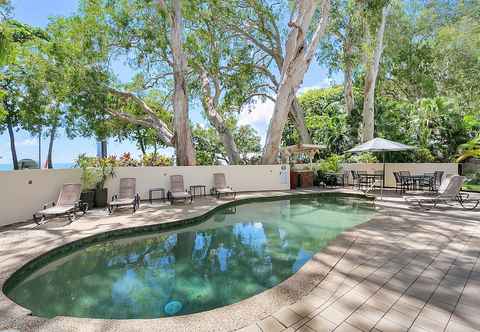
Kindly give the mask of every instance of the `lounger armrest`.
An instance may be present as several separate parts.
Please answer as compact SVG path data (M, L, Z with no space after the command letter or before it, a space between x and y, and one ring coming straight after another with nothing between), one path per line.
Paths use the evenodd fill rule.
M50 203L43 204L43 208L44 210L48 208L50 204L53 208L56 204L56 202L48 202Z

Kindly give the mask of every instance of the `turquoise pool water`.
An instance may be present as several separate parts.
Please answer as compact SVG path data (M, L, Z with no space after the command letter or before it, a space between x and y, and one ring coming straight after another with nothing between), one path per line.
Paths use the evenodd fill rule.
M43 317L66 316L119 319L152 318L201 312L234 303L259 293L278 284L299 270L310 258L346 229L367 221L374 212L370 202L351 198L316 196L318 197L295 198L243 204L218 210L203 222L180 230L118 239L91 245L54 260L26 277L8 291L7 295L17 303L31 310L34 315Z

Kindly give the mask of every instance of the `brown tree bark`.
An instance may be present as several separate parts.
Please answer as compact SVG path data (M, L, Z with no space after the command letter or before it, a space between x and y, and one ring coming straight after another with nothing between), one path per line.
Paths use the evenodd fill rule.
M56 131L57 128L56 125L53 125L51 129L47 157L47 168L49 169L53 169L53 159L52 161L53 155L53 147Z
M10 144L12 159L13 168L14 170L18 170L19 168L17 155L15 141L15 137L11 120L7 115L7 127L9 136Z

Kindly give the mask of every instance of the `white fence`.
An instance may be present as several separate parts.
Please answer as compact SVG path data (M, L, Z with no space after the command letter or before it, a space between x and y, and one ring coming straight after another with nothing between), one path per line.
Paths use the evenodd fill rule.
M432 173L435 171L443 171L444 175L451 175L458 174L458 163L385 163L385 187L395 187L395 179L393 173L399 171L408 171L413 175L420 175L426 173ZM371 173L383 170L383 163L356 163L354 164L343 164L342 170L348 172L350 185L352 183L351 170L364 171Z
M213 185L213 173L226 173L227 184L237 191L254 191L285 190L289 189L289 166L283 165L254 165L250 166L206 166L184 167L122 167L116 169L116 177L106 183L110 195L118 191L119 179L123 177L133 177L137 179L137 189L142 199L147 199L149 188L159 187L169 189L169 176L176 174L184 175L185 187L196 184L206 185L207 194ZM31 219L33 213L37 211L46 203L56 201L63 183L80 183L81 169L66 169L64 170L31 170L0 172L0 225L6 225L12 223Z

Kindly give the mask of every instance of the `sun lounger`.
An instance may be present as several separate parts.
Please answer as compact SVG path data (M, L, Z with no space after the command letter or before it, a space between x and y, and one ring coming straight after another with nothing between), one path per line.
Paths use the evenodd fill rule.
M43 208L43 209L34 214L33 217L34 221L39 225L45 222L49 217L62 216L67 216L67 217L71 223L76 217L76 212L82 211L84 215L88 207L88 206L80 201L81 188L81 184L64 184L57 200L57 202L52 202L50 208L46 203Z
M231 187L227 186L226 182L226 178L224 173L215 173L214 176L214 184L213 191L215 195L217 195L218 199L222 195L232 195L234 200L236 196L236 193Z
M465 180L465 177L457 175L449 177L443 181L437 193L433 195L417 196L404 196L404 198L407 202L414 203L425 209L429 209L437 207L438 204L446 204L450 205L453 203L459 203L464 209L475 209L479 205L480 201L473 199L469 199L468 194L461 193L461 189Z
M131 206L134 214L140 205L140 197L136 190L136 178L120 178L120 189L118 194L113 195L111 202L108 205L108 211L110 215L113 212L115 208Z
M187 199L191 199L190 200L191 203L193 199L191 193L186 190L184 185L183 176L181 175L173 175L171 176L170 177L171 187L169 193L168 192L168 197L171 203L172 204L173 204L175 200L182 200L186 203Z

